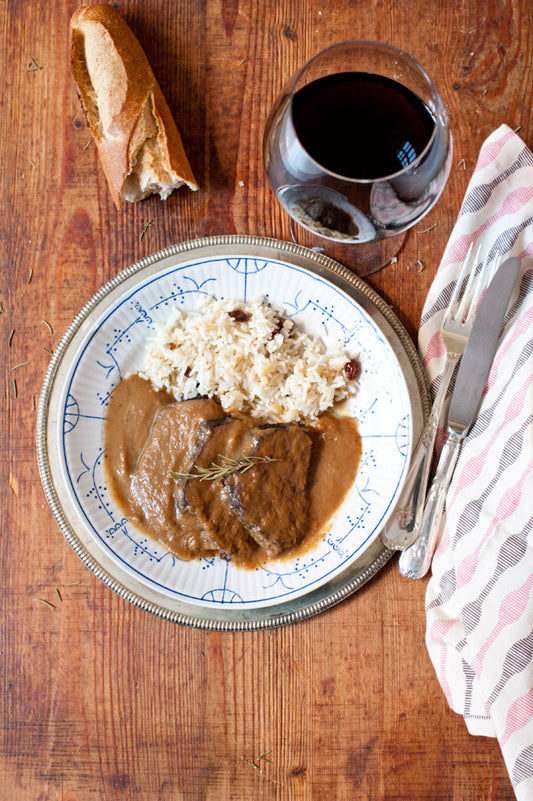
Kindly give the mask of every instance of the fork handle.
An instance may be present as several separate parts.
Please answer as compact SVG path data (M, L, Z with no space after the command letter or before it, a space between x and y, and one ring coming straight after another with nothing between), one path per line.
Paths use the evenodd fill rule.
M450 432L441 452L437 469L427 500L422 520L420 532L417 540L408 548L402 552L399 561L399 569L401 574L410 579L422 578L428 571L436 545L442 522L446 494L451 480L466 431L460 433Z
M393 513L387 522L381 534L381 540L388 548L401 550L410 546L418 537L424 506L436 434L441 419L448 388L459 356L451 355L447 361L432 409L412 457L410 468Z

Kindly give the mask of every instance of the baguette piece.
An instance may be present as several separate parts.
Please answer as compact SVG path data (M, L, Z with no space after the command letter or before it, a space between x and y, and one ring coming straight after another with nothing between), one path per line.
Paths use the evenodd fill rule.
M125 21L113 6L105 3L79 8L70 19L70 57L72 74L84 113L96 144L103 169L116 207L120 210L123 200L135 202L157 192L164 201L175 188L185 185L196 191L198 187L186 155L178 129L141 45Z

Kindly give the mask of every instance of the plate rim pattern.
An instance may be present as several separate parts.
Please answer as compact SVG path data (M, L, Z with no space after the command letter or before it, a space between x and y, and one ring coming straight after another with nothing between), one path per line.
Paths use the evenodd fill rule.
M145 256L122 270L100 287L82 307L65 331L54 351L43 381L38 407L36 431L36 442L39 472L45 496L56 522L68 543L81 560L100 580L121 597L138 607L168 621L203 629L241 631L271 628L298 622L328 609L348 597L365 584L388 562L394 552L385 547L378 536L359 558L336 578L300 597L273 606L237 610L205 608L161 595L129 577L116 578L111 560L97 558L91 553L73 525L67 504L61 500L52 468L54 457L51 433L57 423L51 401L67 356L85 321L106 300L111 307L115 295L126 287L127 282L138 279L147 271L157 274L159 264L169 257L179 257L186 261L197 257L233 255L236 248L243 256L289 260L329 281L346 292L369 312L400 360L413 408L413 439L417 439L429 411L431 402L426 375L415 346L403 325L386 302L361 278L338 262L323 254L299 245L271 238L246 235L222 235L190 240L170 246Z

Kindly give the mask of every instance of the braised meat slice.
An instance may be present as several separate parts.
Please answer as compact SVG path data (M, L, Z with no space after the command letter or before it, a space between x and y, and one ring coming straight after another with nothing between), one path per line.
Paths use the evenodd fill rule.
M199 430L205 421L224 414L215 401L203 398L169 404L158 414L132 477L131 486L132 505L140 522L146 522L159 541L183 559L187 559L216 553L218 547L199 523L197 517L176 506L175 497L175 482L170 473L184 471L189 463L198 437Z
M206 532L209 539L215 543L220 554L238 564L242 560L247 563L258 549L256 542L251 538L248 530L235 513L229 501L228 489L223 478L204 480L194 477L175 482L176 505L184 512L196 516L199 524ZM196 474L215 465L222 465L225 457L237 460L241 457L243 440L254 423L251 419L243 419L228 417L221 419L207 420L200 426L197 436L197 441L192 458L186 470L190 474Z
M136 374L117 384L110 397L106 421L106 461L113 466L109 481L117 497L129 503L131 476L137 465L139 457L148 438L155 419L162 409L175 401L165 391L156 391L148 381Z
M302 427L293 424L284 426L259 426L250 430L243 443L242 455L258 458L249 469L229 475L225 481L231 506L242 523L269 558L277 556L298 544L305 534L308 521L308 497L307 493L308 475L312 444L311 438Z

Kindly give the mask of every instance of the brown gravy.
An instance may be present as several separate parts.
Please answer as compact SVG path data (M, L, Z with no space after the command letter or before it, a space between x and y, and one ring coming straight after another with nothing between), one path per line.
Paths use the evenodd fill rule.
M146 534L182 559L189 559L219 555L242 567L251 568L268 559L299 553L308 548L325 529L353 484L360 460L361 444L356 422L348 417L330 413L321 416L310 427L269 425L241 416L227 416L217 401L206 399L177 402L167 392L154 390L150 383L139 376L134 375L118 383L110 399L105 426L105 468L114 498L125 516ZM224 478L204 481L190 476L224 459L240 460L243 454L251 456L253 463L245 472L229 472ZM183 476L177 480L171 473Z

